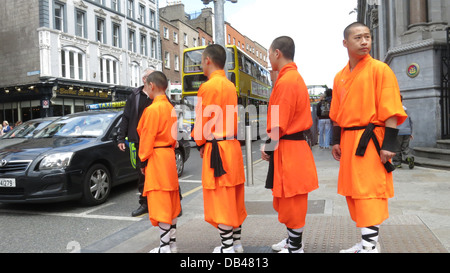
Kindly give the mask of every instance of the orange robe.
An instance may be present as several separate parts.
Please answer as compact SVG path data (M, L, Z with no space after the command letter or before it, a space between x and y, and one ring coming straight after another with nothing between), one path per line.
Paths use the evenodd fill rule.
M279 220L290 228L299 228L303 227L307 209L307 194L319 188L318 179L316 167L311 149L306 141L298 141L286 140L280 139L278 147L273 153L274 159L274 180L273 185L274 207L279 213ZM297 65L293 62L286 66L280 71L269 102L267 130L269 137L273 140L277 140L286 135L290 135L310 129L313 124L311 112L309 96L306 84L298 71ZM304 205L292 206L293 202L285 202L292 198L295 198ZM292 223L282 219L294 219Z
M164 94L156 97L151 105L145 109L142 116L137 129L140 139L139 156L142 162L148 161L148 163L145 169L145 183L143 192L143 196L146 196L149 204L149 217L153 225L157 226L159 222L171 224L173 219L177 218L181 209L179 193L179 186L177 169L174 149L175 149L177 133L177 120L176 116L172 116L173 107Z
M351 72L349 64L341 71L337 75L334 81L333 98L330 113L330 118L343 128L366 126L370 123L380 126L373 130L381 146L384 140L385 128L385 121L390 118L396 116L399 124L403 123L407 116L402 105L398 83L394 73L386 64L374 59L368 54ZM355 155L359 142L364 130L350 131L342 130L341 139L341 155L338 185L338 193L347 197L350 213L359 227L369 226L379 224L388 218L387 205L387 199L394 197L393 174L387 172L374 145L373 141L370 141L364 157L360 157ZM380 199L385 201L376 201Z
M204 152L202 170L202 180L204 203L205 220L209 223L216 227L220 224L236 227L241 226L247 215L244 201L245 181L245 177L243 159L240 142L234 138L237 134L237 99L236 86L225 77L225 71L222 70L212 73L208 81L201 85L198 94L198 104L196 110L196 119L192 135L198 146L204 146ZM226 173L220 177L214 177L214 170L210 165L212 147L212 143L208 142L214 138L218 140L226 139L228 140L218 142L219 150L224 169Z
M330 118L343 128L366 126L370 123L381 126L373 130L381 146L383 142L385 130L385 121L395 115L398 119L398 124L402 124L407 116L402 105L398 83L395 75L388 65L374 59L369 55L358 63L354 70L350 71L349 64L335 77L332 103L330 113ZM338 193L344 196L350 196L356 199L385 198L392 198L394 194L392 173L387 173L375 148L373 141L369 142L368 148L364 157L355 156L356 149L364 130L357 131L343 131L341 139L341 166L339 176Z

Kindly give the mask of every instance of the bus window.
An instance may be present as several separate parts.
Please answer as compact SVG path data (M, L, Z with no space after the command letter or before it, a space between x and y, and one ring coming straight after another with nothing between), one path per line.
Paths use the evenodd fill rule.
M184 84L183 86L184 92L197 92L202 84L206 82L207 81L207 77L205 75L201 74L195 74L193 75L187 75L183 77Z
M184 67L184 73L193 73L202 72L201 62L202 60L202 56L203 50L197 50L195 51L189 51L185 52Z
M234 70L235 68L235 56L234 49L232 48L228 48L227 53L227 69L230 70Z

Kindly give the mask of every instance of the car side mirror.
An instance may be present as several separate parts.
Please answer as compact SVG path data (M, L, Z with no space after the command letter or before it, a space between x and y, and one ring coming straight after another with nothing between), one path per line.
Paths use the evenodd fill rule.
M111 139L115 142L119 141L118 140L118 133L119 127L114 127L111 132L110 135L110 139Z

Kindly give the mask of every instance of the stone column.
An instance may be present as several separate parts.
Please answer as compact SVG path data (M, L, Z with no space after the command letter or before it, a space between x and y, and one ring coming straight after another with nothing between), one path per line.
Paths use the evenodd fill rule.
M420 24L428 22L427 17L427 0L410 0L410 25Z

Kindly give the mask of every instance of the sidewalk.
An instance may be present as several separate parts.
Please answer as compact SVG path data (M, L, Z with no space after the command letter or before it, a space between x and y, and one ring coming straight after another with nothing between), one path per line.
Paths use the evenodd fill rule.
M390 200L390 218L380 227L380 242L383 253L448 253L450 245L450 171L435 170L417 167L410 171L406 165L401 169L395 170L394 177L396 196ZM303 240L306 253L337 253L341 249L348 248L361 240L359 231L349 216L345 199L337 194L337 179L340 165L332 158L330 150L320 150L316 145L313 149L318 172L320 188L309 195L309 208ZM246 205L249 216L243 224L242 240L246 253L272 253L271 245L280 241L286 237L286 227L278 222L276 213L273 209L271 191L264 188L268 164L258 160L254 165L254 184L246 188ZM217 231L203 220L203 200L201 190L197 196L183 203L183 215L178 221L177 240L179 253L210 253L220 243ZM138 253L147 252L158 245L158 230L151 228L107 252L123 252Z

